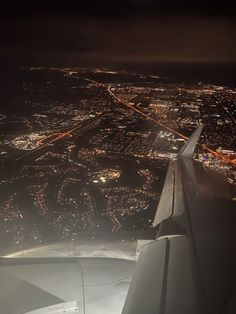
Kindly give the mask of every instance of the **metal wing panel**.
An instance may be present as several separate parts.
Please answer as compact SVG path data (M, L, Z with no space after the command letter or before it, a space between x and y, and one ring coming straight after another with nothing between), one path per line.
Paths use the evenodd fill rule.
M149 244L145 246L139 258L136 268L123 309L122 314L156 314L161 313L162 301L162 295L164 290L165 292L164 286L166 282L166 270L165 272L166 267L168 251L168 239L164 239L159 241L154 241Z
M172 160L170 162L166 178L162 192L156 215L154 219L153 225L154 227L158 225L163 221L173 216L178 216L184 213L184 193L182 181L182 175L181 171L180 166L177 160Z
M173 216L178 216L184 213L186 207L185 196L188 194L184 191L183 178L183 173L185 177L184 179L192 184L187 186L192 188L190 190L196 189L196 182L194 170L192 164L192 157L198 140L202 131L203 125L200 125L192 135L188 141L184 146L181 151L176 160L171 160L169 166L157 210L153 223L154 227L158 225L165 220Z
M169 165L161 196L158 206L155 218L154 219L153 225L154 227L161 223L163 220L167 219L172 215L173 211L174 191L175 172L176 162L175 160L171 160Z
M191 247L190 242L186 236L174 236L169 238L170 244L169 258L168 265L168 270L167 287L165 305L165 311L163 311L163 314L173 314L186 313L191 314L204 313L201 311L202 307L199 296L199 282L196 275L196 265L193 256Z
M140 256L128 294L125 303L122 314L181 314L185 313L192 314L202 313L199 309L201 306L198 296L198 282L195 278L195 264L193 259L191 246L187 237L179 235L161 238L144 247L143 253Z
M183 180L180 166L178 162L176 162L175 173L174 192L173 212L173 216L178 216L183 214L185 209L184 194L183 184Z

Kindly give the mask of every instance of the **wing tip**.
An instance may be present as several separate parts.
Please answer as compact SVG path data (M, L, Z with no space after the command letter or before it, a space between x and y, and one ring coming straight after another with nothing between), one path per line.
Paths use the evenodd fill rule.
M192 134L186 143L181 150L179 154L180 157L188 157L192 158L195 150L195 148L199 140L202 130L204 126L203 124L200 124L197 128Z

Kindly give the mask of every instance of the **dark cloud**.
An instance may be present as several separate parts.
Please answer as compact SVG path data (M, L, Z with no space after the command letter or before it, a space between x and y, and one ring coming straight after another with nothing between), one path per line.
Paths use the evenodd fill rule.
M148 18L144 16L122 19L107 19L82 17L76 18L30 18L20 19L10 24L8 19L1 23L1 27L4 31L0 45L2 59L14 59L23 64L34 64L46 62L58 63L89 62L93 63L100 62L104 63L121 62L236 62L235 31L235 19L231 17L205 17L177 16L164 16Z
M149 0L66 0L62 1L44 0L30 0L10 1L2 1L0 5L0 15L17 16L40 16L44 15L51 16L84 16L117 17L125 17L137 14L148 14L155 15L183 13L206 15L234 15L235 1L231 0L218 1L216 0Z
M32 64L66 64L128 62L236 62L235 35L235 19L232 1L217 2L201 0L196 1L178 0L122 0L118 1L104 0L97 1L93 0L67 1L28 1L22 0L10 7L2 5L0 31L0 59L2 63L23 65Z

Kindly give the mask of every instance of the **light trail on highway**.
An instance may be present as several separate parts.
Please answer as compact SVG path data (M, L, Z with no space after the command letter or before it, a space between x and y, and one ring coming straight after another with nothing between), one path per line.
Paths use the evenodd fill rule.
M65 138L69 138L73 136L73 133L86 125L98 119L102 116L108 113L106 112L107 113L102 113L97 115L95 118L91 119L89 119L85 125L80 125L82 124L77 125L70 129L64 132L56 132L52 134L47 135L46 134L44 138L39 141L40 146L21 156L20 156L14 160L18 161L30 155L34 152L38 151L48 146L49 145L54 143L60 140ZM43 143L48 139L50 140L46 142L47 143ZM51 138L54 136L55 136L55 138Z
M157 125L177 135L188 141L189 137L176 130L154 118L151 117L147 114L142 111L138 108L123 100L113 93L111 85L107 85L88 78L79 77L86 81L93 84L97 87L103 88L111 97L118 105L122 105L131 110L137 113L145 119L152 122ZM42 149L62 139L73 136L73 132L77 131L82 125L78 125L70 129L65 132L56 132L52 134L47 135L37 143L42 144L40 146L26 154L17 158L16 157L16 161L20 160L29 155L35 151ZM205 144L199 144L203 149L212 154L212 155L226 163L233 164L231 165L236 166L236 159L232 160L212 149ZM99 115L94 119L96 119L105 114L103 113ZM55 138L52 137L55 136Z
M116 96L112 91L110 86L107 87L104 83L103 85L105 87L106 87L108 92L113 99L119 104L123 105L132 110L136 112L143 117L148 120L153 122L153 123L162 127L186 140L190 139L189 138L189 137L164 124L157 120L151 117L137 108L123 100ZM210 148L205 144L199 144L202 148L210 153L214 156L220 159L226 163L232 164L232 165L236 166L236 160L231 160L223 155L214 150Z

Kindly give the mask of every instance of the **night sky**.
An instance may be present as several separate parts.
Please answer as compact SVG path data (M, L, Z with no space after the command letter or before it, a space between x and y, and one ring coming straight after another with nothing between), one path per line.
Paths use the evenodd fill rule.
M9 2L1 4L0 58L2 65L57 65L106 64L135 62L139 63L152 62L183 62L200 63L219 62L236 63L236 58L235 29L236 29L235 8L233 1L209 1L201 0L195 1L179 0L122 0L118 1L106 0L95 1L91 0L78 1L20 1L16 4Z

